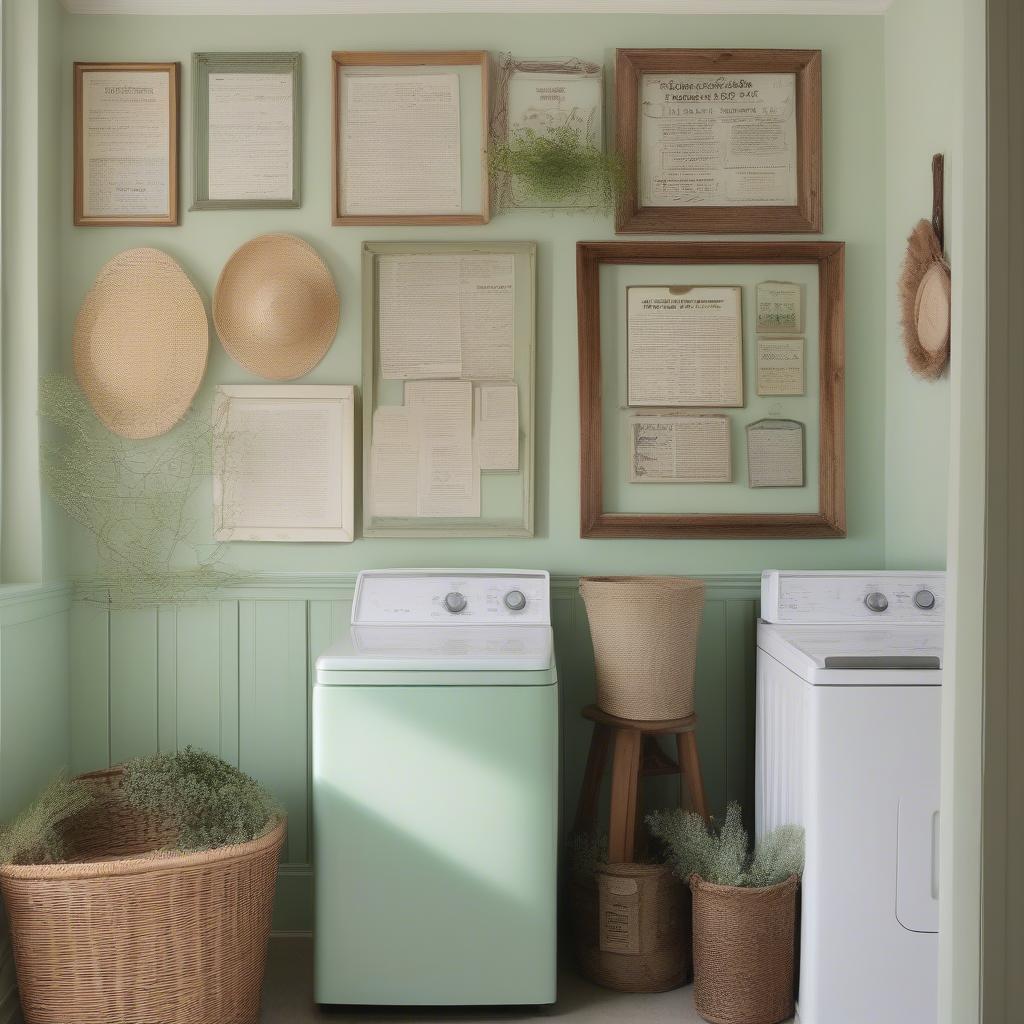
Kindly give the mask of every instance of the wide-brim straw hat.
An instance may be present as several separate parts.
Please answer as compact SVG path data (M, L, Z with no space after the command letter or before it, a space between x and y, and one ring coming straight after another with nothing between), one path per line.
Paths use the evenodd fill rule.
M179 421L191 405L206 370L209 344L208 320L201 296L174 258L154 248L134 248L119 253L102 268L82 304L76 320L73 339L74 366L78 383L101 422L115 434L132 439L154 437L167 432Z
M935 379L941 375L948 363L950 352L951 302L951 273L932 223L922 219L915 227L908 239L899 285L903 339L908 363L913 372L926 379Z
M225 265L218 280L213 299L213 320L222 345L235 361L253 373L268 380L291 380L309 373L322 359L335 339L339 323L340 301L331 273L315 249L300 238L286 234L268 234L254 238L236 250Z

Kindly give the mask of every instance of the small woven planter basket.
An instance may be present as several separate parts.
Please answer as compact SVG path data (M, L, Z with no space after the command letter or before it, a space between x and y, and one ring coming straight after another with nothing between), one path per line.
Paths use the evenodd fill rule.
M691 972L689 912L689 893L685 885L672 874L666 865L615 863L601 866L593 878L573 878L570 894L575 955L581 974L606 988L633 993L655 993L675 988L687 981Z
M764 888L747 888L710 884L694 874L690 880L693 902L694 1000L697 1011L711 1024L777 1024L794 1016L796 911L796 900L799 878L795 875L777 885Z
M704 585L701 580L668 576L634 577L581 577L580 588L587 610L595 658L598 708L609 714L626 719L659 721L686 717L694 713L694 676L697 646L704 601Z
M285 832L284 820L251 842L196 853L174 854L153 852L174 843L175 836L154 826L153 822L116 798L122 771L116 769L80 776L110 790L111 798L70 821L66 839L74 861L48 865L7 865L0 868L0 884L9 920L25 1024L257 1024L279 855Z

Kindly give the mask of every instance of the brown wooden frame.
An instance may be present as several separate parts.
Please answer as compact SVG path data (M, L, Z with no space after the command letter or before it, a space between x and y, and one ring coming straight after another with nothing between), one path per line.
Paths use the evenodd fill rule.
M489 122L490 57L487 51L334 51L332 55L332 222L335 226L356 225L419 225L428 226L481 225L489 222L490 188L486 150ZM343 214L340 201L340 143L339 120L340 74L343 67L471 66L479 64L481 71L481 207L479 213L435 214L357 214Z
M180 78L178 62L75 62L73 76L73 222L75 226L175 226L179 224L178 167L179 102ZM83 157L84 135L82 99L84 73L96 71L163 72L169 74L169 119L168 178L169 206L168 213L162 216L142 215L93 217L84 215L84 190Z
M822 203L821 50L620 49L616 50L616 125L617 147L627 168L627 182L616 213L616 233L773 233L822 231ZM653 73L688 74L749 74L775 73L796 75L797 164L797 206L654 207L640 205L638 184L639 160L639 104L641 76Z
M845 536L844 375L844 243L832 241L752 241L684 242L600 241L577 243L577 288L580 394L580 461L581 537L670 539L689 538L832 538ZM819 510L815 513L748 514L742 513L664 514L607 513L603 509L603 437L600 292L601 265L706 265L710 264L817 264L819 280Z

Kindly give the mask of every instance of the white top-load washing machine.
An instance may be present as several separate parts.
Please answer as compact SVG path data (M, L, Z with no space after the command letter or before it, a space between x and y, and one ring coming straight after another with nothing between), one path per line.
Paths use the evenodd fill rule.
M360 572L354 596L351 629L318 660L313 700L313 802L315 895L315 1000L320 1003L414 1005L550 1004L556 997L556 886L559 760L558 699L546 571L460 570L377 570Z
M941 668L945 595L943 572L767 572L763 575L757 670L756 834L793 821L806 829L806 865L803 880L798 1014L801 1024L934 1024L936 1017L938 904L938 842Z

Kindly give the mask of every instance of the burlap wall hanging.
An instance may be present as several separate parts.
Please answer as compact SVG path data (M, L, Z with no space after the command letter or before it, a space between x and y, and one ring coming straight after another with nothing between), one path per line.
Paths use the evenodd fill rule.
M899 283L902 332L907 361L913 373L930 381L941 376L950 360L951 282L950 268L944 257L943 188L943 157L938 153L932 160L933 184L933 209L931 221L921 219L909 236Z

